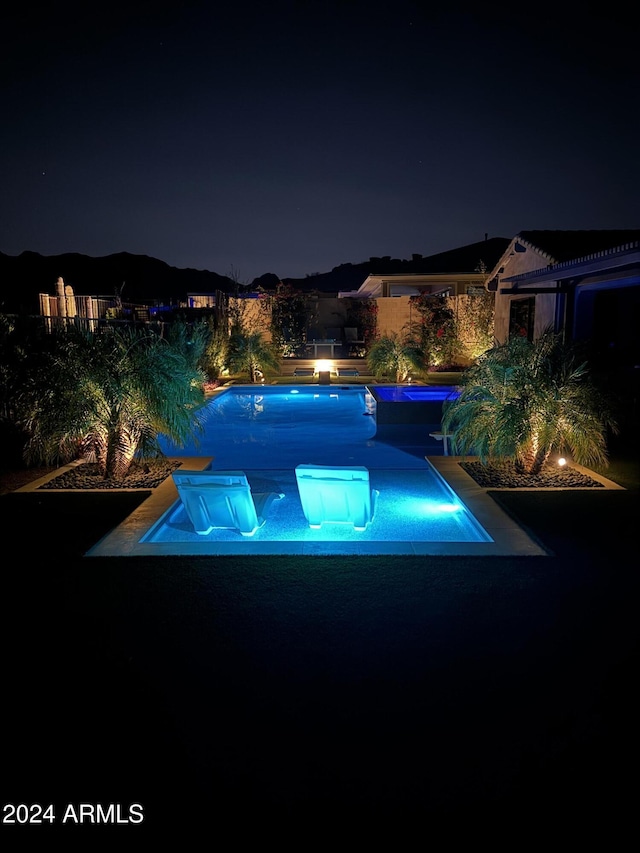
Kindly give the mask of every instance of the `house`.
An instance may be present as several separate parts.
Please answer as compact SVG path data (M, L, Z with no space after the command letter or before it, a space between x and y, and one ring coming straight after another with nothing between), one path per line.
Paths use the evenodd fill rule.
M486 346L473 323L474 309L472 305L473 297L487 296L485 287L488 271L502 255L511 241L507 238L496 237L489 240L487 236L484 241L428 257L413 256L409 271L388 263L386 271L371 271L357 290L338 292L338 299L357 303L364 300L375 301L377 313L377 334L382 335L401 334L412 327L419 315L412 298L423 295L441 298L459 321L466 316L470 322L463 323L467 331L461 338L462 346L458 359L462 365L470 363Z
M478 270L471 272L436 272L428 274L390 274L386 275L370 274L357 291L339 293L337 298L357 300L369 299L375 300L377 307L377 331L379 335L399 333L410 327L416 318L415 311L411 297L427 294L444 299L448 307L457 312L463 310L468 296L485 293L486 272L480 266Z
M637 331L640 321L640 229L628 230L593 230L571 231L554 230L522 231L513 238L502 256L488 275L486 288L495 294L494 332L497 342L504 342L512 335L519 334L534 340L549 324L567 340L588 342L592 355L623 368L640 364L640 336Z

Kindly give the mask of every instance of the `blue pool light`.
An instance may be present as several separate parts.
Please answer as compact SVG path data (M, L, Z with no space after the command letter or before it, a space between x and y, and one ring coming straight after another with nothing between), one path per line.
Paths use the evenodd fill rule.
M464 508L462 504L452 503L442 503L436 504L433 511L438 512L462 512Z
M449 501L443 500L439 497L434 498L422 496L410 495L396 507L400 513L407 514L412 513L416 518L421 517L430 517L435 518L454 514L465 511L465 507L459 502Z
M438 505L438 511L445 513L451 513L458 512L463 510L462 504L452 503L443 503Z

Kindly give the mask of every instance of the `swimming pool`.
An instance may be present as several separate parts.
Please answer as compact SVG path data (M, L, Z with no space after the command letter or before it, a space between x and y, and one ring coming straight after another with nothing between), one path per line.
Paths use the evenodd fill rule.
M489 549L487 553L505 553L493 532L502 540L504 517L496 523L497 506L477 500L482 492L457 465L453 480L457 478L463 487L452 487L450 475L444 477L424 453L425 436L420 426L405 433L401 441L391 442L377 436L375 399L366 386L232 386L216 394L203 413L204 432L186 447L178 447L162 436L160 440L165 455L181 459L183 469L245 472L252 493L276 492L285 496L271 505L264 525L248 538L233 530L215 528L204 536L195 532L170 477L124 524L91 550L87 556L119 554L202 554L213 555L302 554L388 554L477 553L477 547ZM379 492L373 521L363 530L355 530L352 525L331 523L312 530L304 515L294 469L304 462L312 465L365 466L369 472L371 488ZM524 553L530 553L531 542L526 542Z
M376 430L375 401L366 387L360 386L299 386L233 386L218 393L208 404L203 419L205 431L182 448L161 437L160 442L163 452L169 456L214 456L214 467L231 469L248 467L254 469L295 467L298 463L335 464L340 457L347 464L372 465L376 461L386 464L399 457L393 452L386 453L374 441Z

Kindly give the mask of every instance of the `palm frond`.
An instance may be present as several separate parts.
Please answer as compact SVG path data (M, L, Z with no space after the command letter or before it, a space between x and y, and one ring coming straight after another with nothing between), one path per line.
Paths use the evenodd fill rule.
M569 450L578 464L606 464L606 431L617 429L610 405L591 382L586 361L578 362L573 348L566 345L548 328L535 342L515 338L484 353L477 363L462 374L460 396L443 405L443 427L452 434L455 445L464 454L474 452L484 460L492 456L507 456L539 467L553 450Z

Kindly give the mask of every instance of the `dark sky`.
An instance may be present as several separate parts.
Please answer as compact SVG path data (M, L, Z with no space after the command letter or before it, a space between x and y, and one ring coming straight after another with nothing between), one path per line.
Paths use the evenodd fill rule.
M0 132L0 251L13 256L27 250L49 255L72 252L101 256L122 251L153 256L173 265L235 275L243 283L267 272L293 278L381 255L406 258L415 252L429 255L495 236L510 237L525 229L637 228L640 224L640 71L635 24L621 5L590 12L580 3L576 18L561 4L527 4L524 8L449 3L440 10L427 2L309 2L272 3L132 2L125 4L48 4L41 12L30 3L4 16L0 41L2 128Z

